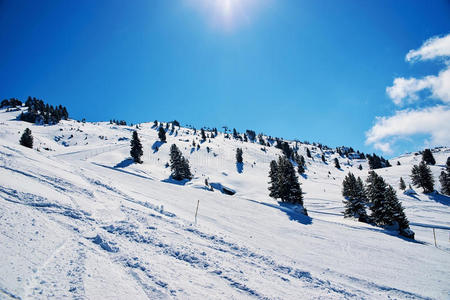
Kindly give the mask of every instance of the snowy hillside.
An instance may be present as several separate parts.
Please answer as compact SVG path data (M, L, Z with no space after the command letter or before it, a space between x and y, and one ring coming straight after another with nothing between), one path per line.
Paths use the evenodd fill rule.
M280 299L340 298L393 299L416 298L450 299L450 198L438 194L426 195L415 187L416 195L408 196L396 190L415 234L415 241L400 237L396 233L343 217L341 186L343 178L349 171L365 179L368 171L366 160L346 160L335 154L325 154L327 163L322 162L320 149L300 143L298 152L306 157L307 169L304 177L299 176L309 217L305 216L269 197L267 188L269 164L282 150L253 143L226 139L222 133L210 141L200 142L200 132L181 127L176 134L167 134L167 143L160 143L153 122L140 124L137 130L144 147L143 164L133 164L129 156L131 135L135 127L112 125L108 122L84 123L70 120L51 126L38 126L16 120L18 112L0 111L0 299L55 298L118 299L236 299L257 298ZM169 180L169 148L175 142L190 162L195 179L183 185ZM421 156L410 154L390 160L392 167L377 170L378 174L397 189L401 175L409 185L411 166L420 162ZM450 149L443 148L433 154L438 164L431 167L439 190L438 176L450 153ZM31 128L34 139L34 150L18 145L19 138L26 127ZM236 167L235 152L238 147L243 148L243 171ZM237 193L231 196L220 192L221 185ZM335 169L332 159L339 158L342 170ZM212 192L205 188L205 178L215 188ZM308 146L314 159L307 158L305 153ZM199 202L197 225L193 220ZM435 230L438 247L434 245L433 226ZM192 146L193 138L200 148Z

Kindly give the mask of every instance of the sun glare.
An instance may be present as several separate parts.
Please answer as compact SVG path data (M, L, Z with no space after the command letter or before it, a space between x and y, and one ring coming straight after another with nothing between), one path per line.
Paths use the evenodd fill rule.
M233 30L243 25L250 23L255 16L257 10L261 8L264 3L269 0L185 0L189 5L198 10L200 10L210 24L217 28L228 31Z

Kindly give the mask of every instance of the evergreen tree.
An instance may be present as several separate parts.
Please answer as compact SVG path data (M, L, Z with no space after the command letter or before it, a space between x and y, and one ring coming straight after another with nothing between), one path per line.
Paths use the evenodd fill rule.
M359 171L360 170L364 169L363 168L361 164L358 166Z
M450 197L450 157L447 161L446 170L442 171L439 177L439 179L441 186L441 192L446 195L449 195Z
M202 127L201 132L201 137L202 141L205 141L206 139L206 137L204 129Z
M340 164L338 158L334 158L335 167L338 169L342 168L340 166Z
M435 165L436 163L436 162L430 149L425 149L422 154L422 161L429 165Z
M295 170L292 164L287 157L283 156L279 157L278 166L278 170L279 182L278 180L279 188L278 186L279 197L282 201L294 204L299 204L303 205L303 197L301 188L296 175Z
M321 158L324 163L326 162L326 161L325 157L322 153Z
M397 166L400 166L401 165L400 161L397 161Z
M177 180L192 179L192 175L190 170L189 161L185 159L178 147L174 144L173 143L170 149L170 165L172 173L171 175L173 179Z
M295 204L299 204L303 205L303 197L301 188L296 175L295 170L292 164L288 158L284 156L280 156L278 159L278 163L271 161L271 168L269 174L270 180L271 178L269 189L271 197L280 198L282 202L285 202Z
M161 142L166 142L166 133L162 126L160 126L159 129L158 136Z
M343 183L343 187L342 194L345 198L344 202L345 206L344 217L352 217L356 218L360 221L367 222L368 218L365 208L365 194L363 184L361 178L358 177L358 181L352 173L349 173L344 179Z
M33 148L33 138L31 130L28 128L26 128L23 133L20 139L20 145L30 148Z
M307 157L311 158L312 156L311 157L311 153L309 149L310 148L306 148L306 153Z
M243 162L243 150L241 148L237 148L236 151L236 161L238 164L242 164Z
M131 142L131 147L130 154L134 161L134 162L138 163L142 163L141 157L143 154L142 145L138 136L138 135L137 131L133 131Z
M273 198L279 198L278 193L278 165L276 161L277 160L272 160L270 164L269 177L270 181L269 182L269 188L268 186L269 192L270 190L269 196Z
M373 171L370 171L369 176L367 180L366 194L370 203L371 217L374 222L378 225L389 225L391 220L386 213L385 200L385 194L387 185L382 177L377 174Z
M388 185L385 192L385 216L389 221L388 225L398 225L399 229L401 235L414 239L414 233L409 227L409 222L405 214L402 206L400 202L397 197L395 190L392 186Z
M302 164L298 164L298 165L297 169L299 174L303 174L305 173L305 169L303 165Z
M400 177L400 182L399 187L401 190L405 190L406 189L406 185L402 177Z
M434 181L430 167L423 161L418 165L414 165L411 172L411 177L413 185L417 186L418 187L422 187L424 191L424 193L431 193L434 189Z
M450 157L448 157L446 161L446 168L447 172L449 172L450 174Z

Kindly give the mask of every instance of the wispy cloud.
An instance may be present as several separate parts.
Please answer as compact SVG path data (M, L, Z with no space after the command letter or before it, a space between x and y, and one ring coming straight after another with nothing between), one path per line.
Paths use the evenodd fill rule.
M429 60L434 59L440 57L446 58L450 57L450 34L443 37L435 37L431 38L424 43L419 49L415 50L410 50L406 56L406 60L408 61Z
M422 134L430 137L427 143L434 145L450 145L450 34L442 37L435 37L428 39L418 50L410 50L406 56L406 61L413 62L436 59L442 59L445 66L437 75L431 75L420 78L405 78L403 77L395 78L392 86L386 88L387 95L392 99L393 103L399 106L411 106L404 109L395 111L392 116L376 117L375 123L371 129L366 132L366 144L373 145L375 148L387 153L391 153L393 144L400 139L408 138L415 135ZM431 97L441 103L428 106L424 108L414 108L413 104L419 104L423 107Z

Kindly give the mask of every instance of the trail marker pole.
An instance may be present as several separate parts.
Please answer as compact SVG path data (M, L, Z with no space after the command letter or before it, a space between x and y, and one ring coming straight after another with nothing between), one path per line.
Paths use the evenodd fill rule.
M199 204L199 200L198 200L196 209L195 218L195 224L197 224L197 217Z
M434 237L435 247L437 247L436 237L435 233L435 229L433 226L433 233Z

